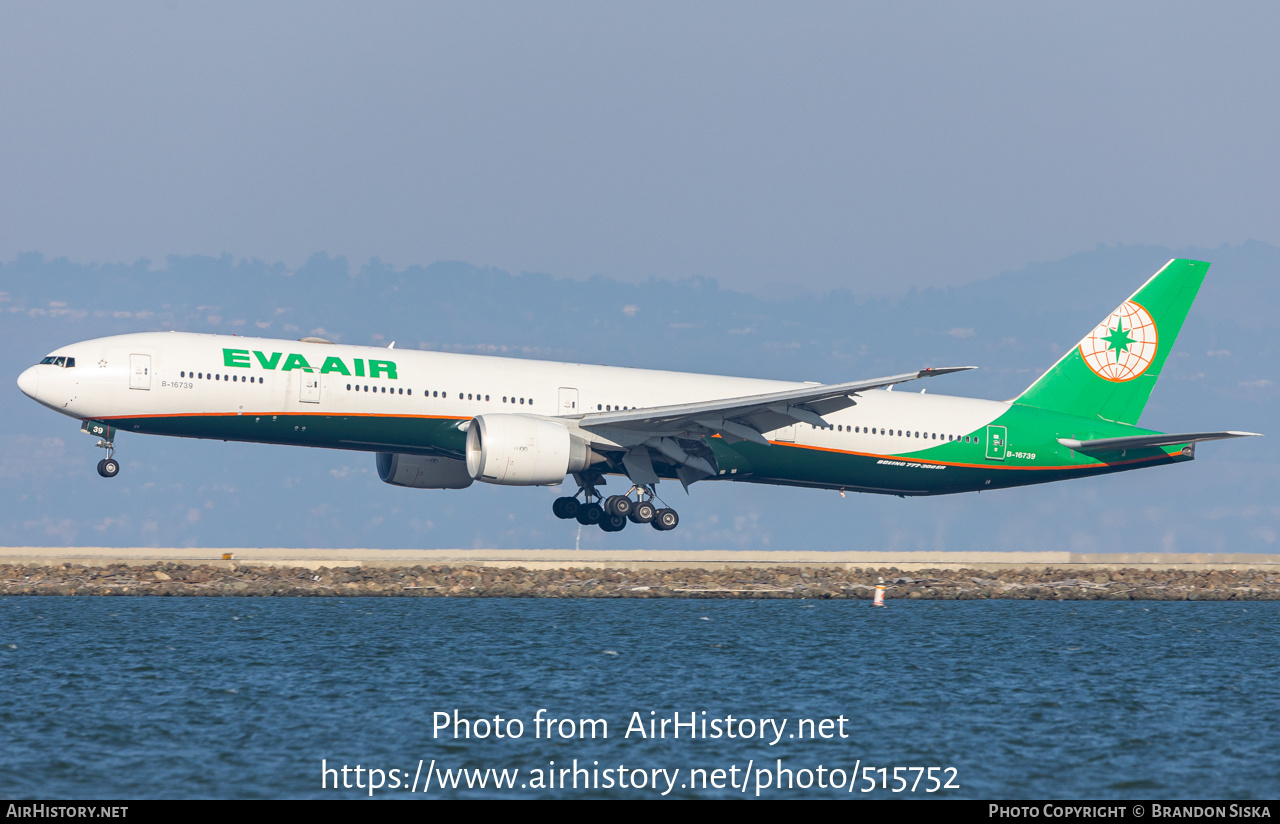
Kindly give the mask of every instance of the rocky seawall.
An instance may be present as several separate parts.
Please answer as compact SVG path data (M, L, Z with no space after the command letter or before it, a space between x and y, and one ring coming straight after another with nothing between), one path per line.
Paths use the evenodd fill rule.
M976 599L1054 600L1280 600L1280 571L1273 569L1206 570L1146 569L927 569L904 572L894 567L845 569L824 567L764 566L756 568L634 570L588 568L542 569L474 566L336 567L307 568L290 566L189 564L161 562L148 565L0 564L0 595L126 596L429 597L686 598L871 599L878 580L884 579L889 599L965 600Z

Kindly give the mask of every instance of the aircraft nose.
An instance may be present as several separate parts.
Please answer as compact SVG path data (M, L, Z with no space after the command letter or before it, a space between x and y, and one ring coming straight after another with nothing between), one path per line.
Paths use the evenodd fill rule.
M39 382L39 374L36 367L30 367L21 373L17 380L18 386L23 393L34 399L37 395Z

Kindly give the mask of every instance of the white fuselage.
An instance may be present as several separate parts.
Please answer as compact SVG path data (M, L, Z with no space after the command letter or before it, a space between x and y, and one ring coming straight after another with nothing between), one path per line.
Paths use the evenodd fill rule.
M31 367L19 381L23 391L50 408L83 421L178 416L298 415L423 417L468 419L484 413L514 413L546 417L577 416L588 412L649 407L769 393L805 385L794 382L509 358L191 333L137 333L91 340L59 348L50 355L76 359L73 369L49 364ZM853 407L826 415L830 429L801 424L767 433L771 440L871 454L902 454L938 445L936 436L959 435L978 430L1008 409L1008 403L899 390L865 392ZM374 361L394 364L394 378L383 368L376 377L370 375ZM320 371L335 360L342 366ZM354 448L349 441L335 447ZM370 452L386 447L370 444Z

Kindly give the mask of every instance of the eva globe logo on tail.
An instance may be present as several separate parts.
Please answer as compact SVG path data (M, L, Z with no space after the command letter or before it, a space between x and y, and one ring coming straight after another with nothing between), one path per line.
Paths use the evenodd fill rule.
M1158 341L1157 328L1151 316L1143 306L1131 300L1119 307L1078 345L1084 361L1093 372L1104 379L1115 382L1129 381L1143 374L1149 367L1156 354Z

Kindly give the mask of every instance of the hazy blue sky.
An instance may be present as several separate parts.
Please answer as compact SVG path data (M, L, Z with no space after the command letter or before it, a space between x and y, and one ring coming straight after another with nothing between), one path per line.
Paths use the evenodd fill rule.
M1280 244L1280 48L1280 3L456 3L191 3L0 3L0 261L30 249L83 261L126 261L169 254L229 254L299 264L319 249L360 262L375 254L399 266L449 259L575 278L715 277L723 286L765 293L844 286L863 293L969 281L1112 242L1210 246L1252 238Z

